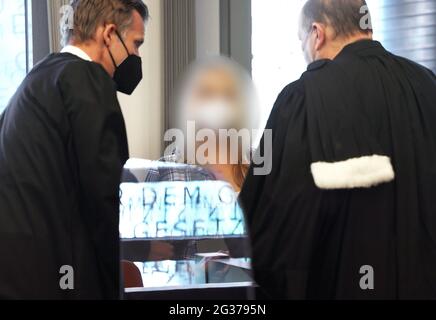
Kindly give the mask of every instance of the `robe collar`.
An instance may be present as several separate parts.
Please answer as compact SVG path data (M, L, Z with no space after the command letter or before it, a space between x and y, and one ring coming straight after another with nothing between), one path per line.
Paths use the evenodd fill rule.
M364 40L360 40L353 43L349 44L343 48L343 49L338 55L339 57L342 53L346 53L350 52L352 53L356 53L360 51L371 49L384 49L381 43L377 41L373 40L365 39Z
M322 68L325 65L332 60L326 59L321 59L323 60L319 60L312 62L314 63L309 64L307 70L310 71L311 71Z
M368 40L366 39L364 40L360 40L356 42L349 44L342 49L342 50L333 61L344 54L349 53L358 53L358 52L370 49L381 50L379 49L384 50L384 49L380 42L372 40ZM323 67L329 62L333 60L328 59L321 59L323 60L318 60L308 65L307 71L312 71Z
M69 53L74 55L84 60L89 61L91 62L92 60L88 54L81 49L75 46L69 45L68 45L62 49L61 53Z

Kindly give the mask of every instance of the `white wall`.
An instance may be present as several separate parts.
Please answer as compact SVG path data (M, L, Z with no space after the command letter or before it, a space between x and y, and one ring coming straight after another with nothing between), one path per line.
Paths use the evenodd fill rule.
M127 96L119 93L119 97L126 123L128 135L130 152L130 157L150 159L159 159L162 155L163 106L163 41L162 18L162 1L158 0L143 0L148 6L150 12L151 18L146 27L146 38L145 43L141 49L141 55L143 62L143 72L144 78L132 96Z

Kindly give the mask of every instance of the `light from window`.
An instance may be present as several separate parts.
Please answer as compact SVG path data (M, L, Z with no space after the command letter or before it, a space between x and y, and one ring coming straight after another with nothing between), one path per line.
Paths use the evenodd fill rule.
M30 1L22 0L0 0L0 41L1 45L0 56L0 112L2 112L19 85L27 73L28 67L31 60L30 53L29 40L31 33L30 24L26 22L30 20L30 14L31 10L27 10L30 6Z
M263 120L262 125L266 124L268 118L274 103L281 90L288 84L300 78L301 74L306 70L307 66L303 56L301 43L298 37L298 26L301 9L305 1L301 0L252 0L252 20L253 32L252 36L253 68L253 78L259 94Z

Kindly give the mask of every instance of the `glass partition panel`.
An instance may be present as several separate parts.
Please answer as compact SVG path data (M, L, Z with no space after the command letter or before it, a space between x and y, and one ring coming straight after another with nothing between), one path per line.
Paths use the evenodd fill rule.
M250 254L243 213L238 203L238 196L227 182L207 180L179 181L196 174L199 180L198 170L202 168L176 164L150 162L147 167L127 171L126 182L121 185L120 227L122 255L123 263L133 263L141 275L142 288L181 288L195 285L245 283L252 282ZM164 172L174 173L162 176L154 182L147 182L151 172Z

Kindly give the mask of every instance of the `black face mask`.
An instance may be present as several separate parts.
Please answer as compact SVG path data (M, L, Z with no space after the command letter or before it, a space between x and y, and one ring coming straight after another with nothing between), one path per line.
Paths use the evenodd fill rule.
M128 56L118 67L113 56L109 48L108 49L112 60L115 67L115 71L113 79L117 85L117 90L128 95L131 95L141 81L143 76L142 71L142 60L139 56L130 54L125 44L117 30L116 33L124 47L128 55Z

